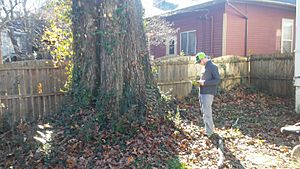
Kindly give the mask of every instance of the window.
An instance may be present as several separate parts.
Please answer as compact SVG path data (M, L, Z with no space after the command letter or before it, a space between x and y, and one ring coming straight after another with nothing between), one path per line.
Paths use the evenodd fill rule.
M293 36L294 20L292 19L282 19L282 33L281 38L282 36L281 45L281 51L282 53L286 52L290 52L289 53L293 51Z
M176 44L176 39L172 39L168 41L170 43L167 44L166 51L166 55L174 55L178 52L177 51L176 47L177 49Z
M181 51L182 51L187 55L191 55L196 53L196 31L189 31L187 32L182 32L180 35Z

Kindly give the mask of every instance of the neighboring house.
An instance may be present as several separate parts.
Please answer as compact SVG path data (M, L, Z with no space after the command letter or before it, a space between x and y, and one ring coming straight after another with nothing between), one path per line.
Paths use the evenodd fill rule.
M295 32L296 0L215 0L178 10L176 10L161 16L166 17L169 22L173 22L176 28L180 28L177 36L177 40L169 41L168 45L155 46L151 46L150 50L150 54L159 57L171 55L178 55L183 52L186 55L193 55L198 52L202 51L213 57L225 55L232 55L247 56L253 54L270 54L278 52L294 52L295 42Z

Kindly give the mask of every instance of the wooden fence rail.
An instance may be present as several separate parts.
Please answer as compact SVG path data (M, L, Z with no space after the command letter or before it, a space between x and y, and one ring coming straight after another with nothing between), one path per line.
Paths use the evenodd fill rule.
M54 66L51 61L30 61L10 63L0 65L0 121L4 118L11 124L21 121L33 121L41 118L56 111L60 105L64 95L61 91L67 79L65 72L64 66Z

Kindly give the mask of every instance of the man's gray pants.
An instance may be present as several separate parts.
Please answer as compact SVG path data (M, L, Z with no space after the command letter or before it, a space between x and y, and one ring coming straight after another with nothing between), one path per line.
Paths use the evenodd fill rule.
M208 136L212 134L213 134L214 130L214 125L212 115L212 105L214 97L214 95L208 94L201 94L199 95L200 109L203 115L203 119L205 126L205 132Z

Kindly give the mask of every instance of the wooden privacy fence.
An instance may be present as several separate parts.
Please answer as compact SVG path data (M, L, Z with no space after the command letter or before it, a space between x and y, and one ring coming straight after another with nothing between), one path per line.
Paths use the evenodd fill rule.
M295 64L294 59L294 55L288 54L273 54L275 55L261 56L252 56L250 60L250 68L251 86L255 86L264 91L275 96L292 97L295 95L295 90L293 85L294 67Z
M67 77L64 65L60 66L54 66L51 61L26 61L24 62L18 62L14 63L0 64L0 127L4 118L11 124L21 121L33 121L55 112L61 105L64 95L61 91L66 81ZM294 95L293 79L294 71L294 56L281 56L274 55L270 56L254 56L249 59L244 57L230 56L224 56L213 59L213 62L218 66L221 76L221 81L220 88L226 90L240 84L251 82L251 85L256 86L272 94L280 96L286 96L290 97ZM182 56L180 57L165 57L154 60L152 66L157 68L156 78L159 86L164 93L169 92L174 96L186 96L191 92L192 86L189 80L195 80L200 74L202 67L198 64L194 64L195 58L190 56Z
M249 58L237 56L226 56L215 58L212 60L219 68L221 79L220 89L230 89L234 86L245 83L250 84L265 92L275 96L286 97L293 97L295 93L293 84L294 68L294 55L288 54L272 54L274 55L252 56ZM181 57L165 57L154 60L153 65L156 66L158 71L156 76L157 78L158 84L163 92L168 92L173 95L184 96L190 93L192 86L189 81L197 78L202 68L199 64L195 65L194 62L195 58L190 56L183 56Z
M190 81L197 79L200 75L201 69L204 67L199 64L194 64L195 57L189 56L183 56L179 57L167 57L161 58L154 60L152 66L157 67L157 72L156 76L157 80L159 86L163 92L172 94L174 96L184 96L188 95L191 91L192 87ZM221 83L220 85L221 89L229 89L235 86L243 83L247 83L249 78L249 63L245 57L229 56L224 56L213 59L213 61L218 67L220 72L221 78Z
M10 63L4 64L0 64L0 108L0 121L3 121L4 118L11 124L21 121L32 121L54 112L58 109L63 98L64 94L60 91L63 87L66 81L67 77L65 71L64 66L54 66L51 61L40 61L30 61Z

